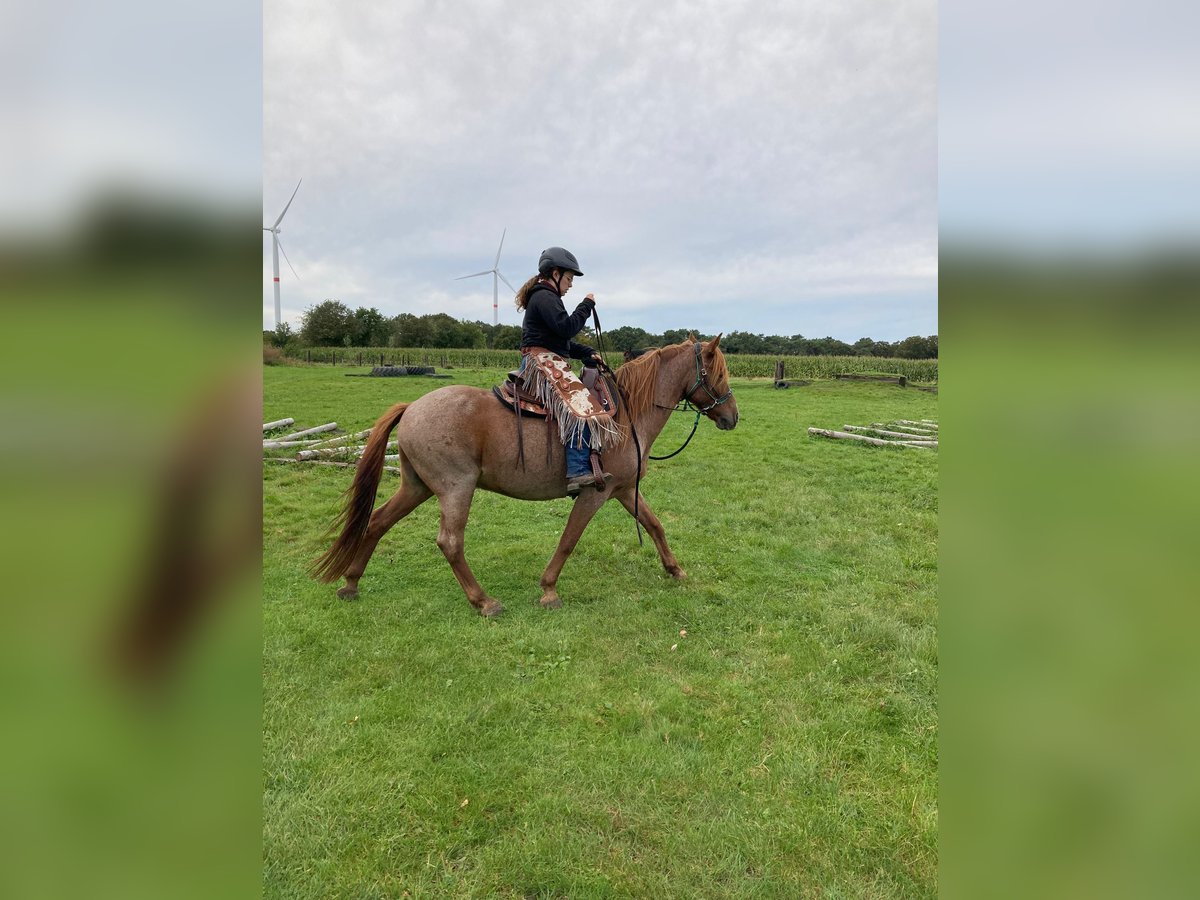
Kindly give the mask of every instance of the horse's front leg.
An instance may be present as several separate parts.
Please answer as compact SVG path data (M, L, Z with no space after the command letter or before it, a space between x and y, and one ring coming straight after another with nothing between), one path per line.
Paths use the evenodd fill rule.
M606 492L595 491L591 488L584 488L583 492L577 497L556 550L541 578L540 582L543 592L540 602L543 608L561 608L562 602L556 590L557 581L566 560L574 549L580 537L590 521L609 496Z
M673 578L683 580L687 575L679 565L668 545L663 527L643 497L631 488L617 495L618 499L631 515L635 515L635 496L637 500L637 512L635 517L642 525L652 538L664 568Z

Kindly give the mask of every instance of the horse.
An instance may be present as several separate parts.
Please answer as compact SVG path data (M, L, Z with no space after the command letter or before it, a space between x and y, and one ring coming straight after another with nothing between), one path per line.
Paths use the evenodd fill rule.
M441 510L437 543L472 607L487 618L502 614L504 606L484 591L466 562L463 535L476 488L523 500L547 500L566 497L565 452L556 429L524 427L524 466L518 466L515 414L501 404L491 392L466 385L451 385L432 391L415 401L395 404L376 421L359 462L343 510L328 532L342 529L330 549L311 565L310 575L326 583L345 577L337 596L349 600L358 596L359 582L380 539L395 524L435 494ZM614 497L650 534L664 569L675 580L687 577L668 545L662 525L638 490L652 445L678 403L686 399L724 431L736 428L739 417L718 335L707 342L693 340L655 350L619 367L614 374L620 397L617 418L624 440L603 454L604 469L614 477L599 487L585 487L577 497L558 545L540 579L542 608L551 609L562 606L556 587L561 570L591 519L603 504ZM389 436L396 429L402 484L388 501L372 511L383 469Z

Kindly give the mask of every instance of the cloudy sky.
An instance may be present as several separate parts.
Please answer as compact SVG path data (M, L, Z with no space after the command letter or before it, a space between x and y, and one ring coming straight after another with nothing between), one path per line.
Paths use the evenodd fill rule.
M394 314L444 312L459 318L492 321L492 278L453 279L491 267L502 232L507 231L499 270L516 286L533 274L541 249L556 244L574 251L585 273L568 300L592 290L605 328L634 324L656 333L668 328L887 340L937 333L937 17L933 0L818 2L518 2L336 4L309 0L267 0L264 9L263 98L263 219L271 224L301 177L304 181L282 225L282 243L301 279L281 260L283 318L297 325L304 309L328 297ZM274 325L269 235L263 234L263 323ZM520 324L510 293L500 284L500 322Z

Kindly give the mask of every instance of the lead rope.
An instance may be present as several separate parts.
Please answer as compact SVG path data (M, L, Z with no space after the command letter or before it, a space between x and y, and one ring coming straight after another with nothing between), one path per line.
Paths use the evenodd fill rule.
M630 416L630 427L635 445L635 450L637 454L635 462L635 507L634 511L635 527L640 547L644 545L640 523L640 485L641 455L640 444L632 418ZM595 306L593 306L592 315L600 352L603 359L607 351L605 347L600 321ZM614 372L611 381L614 392L619 399L621 404L625 404L625 399L621 394ZM613 372L605 360L604 367L609 373Z

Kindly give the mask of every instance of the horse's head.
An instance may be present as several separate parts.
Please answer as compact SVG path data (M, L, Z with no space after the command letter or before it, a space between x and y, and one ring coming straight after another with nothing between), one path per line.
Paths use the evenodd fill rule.
M729 387L727 365L719 346L720 334L706 342L696 341L694 346L696 377L692 386L684 396L689 402L707 415L722 430L730 430L736 427L739 417L736 401Z

